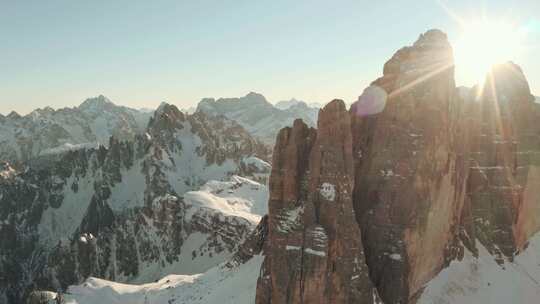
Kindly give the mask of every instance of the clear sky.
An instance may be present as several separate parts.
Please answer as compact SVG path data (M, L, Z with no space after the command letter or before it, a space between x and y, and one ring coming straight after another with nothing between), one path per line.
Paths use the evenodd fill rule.
M0 0L0 114L15 110L23 114L37 107L51 106L55 108L79 105L85 98L102 94L116 103L133 107L155 107L163 100L184 107L195 105L202 97L229 97L242 96L251 91L262 93L272 102L293 98L323 103L337 97L353 102L369 83L381 74L383 64L398 49L415 41L419 34L431 28L439 28L447 32L452 42L459 36L458 24L443 7L447 6L455 13L468 18L478 18L483 14L493 17L506 16L529 28L529 38L533 46L526 52L512 59L521 65L529 80L533 93L540 94L540 50L537 46L540 42L540 0L506 1L446 1L440 0L400 1L260 0L126 1L20 0Z

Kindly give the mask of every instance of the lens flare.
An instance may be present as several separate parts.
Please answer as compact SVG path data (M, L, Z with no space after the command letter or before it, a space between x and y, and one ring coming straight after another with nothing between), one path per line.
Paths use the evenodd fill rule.
M495 21L491 20L481 19L481 20L462 24L462 33L454 46L456 77L457 82L467 85L471 85L478 84L483 85L486 76L493 65L515 60L521 52L524 32L520 31L519 27L508 22L500 20Z

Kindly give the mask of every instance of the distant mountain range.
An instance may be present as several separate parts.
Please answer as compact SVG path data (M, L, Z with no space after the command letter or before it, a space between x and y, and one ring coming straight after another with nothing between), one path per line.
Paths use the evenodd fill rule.
M103 97L86 101L79 108L54 111L48 109L35 111L24 117L9 116L2 126L19 137L3 146L20 148L22 138L50 144L31 151L31 161L21 161L14 167L6 162L0 162L0 303L21 303L30 290L37 288L60 290L94 276L122 282L147 283L172 273L191 274L200 273L230 259L266 213L267 189L265 185L270 171L269 148L254 138L239 124L224 117L210 117L204 113L184 114L174 106L164 103L152 115L143 128L143 115L131 109L115 106ZM103 140L107 145L94 146L67 144L70 139L77 142ZM57 132L40 132L40 128L53 129Z
M291 98L293 99L280 101L275 104L275 107L279 109L286 110L294 106L308 107L317 109L322 107L322 105L317 103L308 103L304 101L298 100L294 98Z
M222 98L218 99L208 98L204 99L199 103L196 111L205 113L212 116L223 115L228 118L236 121L252 134L267 144L273 144L278 131L283 127L291 125L295 119L301 119L310 126L315 126L319 109L315 107L309 106L306 103L294 100L284 102L280 102L275 106L268 102L264 96L257 93L252 92L243 97L237 98Z
M104 96L87 99L78 107L55 110L51 108L38 109L24 116L13 112L0 118L0 302L17 303L36 287L53 290L61 290L90 276L95 276L121 282L148 283L170 273L194 274L203 272L233 256L267 211L268 190L266 184L271 168L269 162L271 148L258 139L257 135L270 136L295 118L312 119L318 111L301 102L291 102L285 110L276 108L259 94L252 93L237 99L220 99L211 103L224 114L200 110L187 113L170 104L163 103L156 109L134 109L116 105ZM266 125L265 132L255 132L258 120L266 114L270 114L273 122ZM250 109L239 116L231 116L231 109ZM204 108L208 100L202 100L199 108ZM251 133L242 126L251 126Z
M120 140L133 140L137 134L143 133L147 126L153 111L142 111L115 105L103 95L93 98L89 98L78 107L55 110L49 107L35 110L27 115L23 116L13 112L6 116L0 116L0 160L15 162L20 161L27 161L38 156L56 152L60 150L68 150L83 147L94 147L100 144L108 145L111 135Z
M79 107L54 110L50 108L38 109L26 115L22 116L17 113L13 112L6 116L0 115L0 160L8 161L13 163L29 161L37 157L62 151L94 147L101 145L108 146L110 137L114 136L118 140L133 140L137 134L143 134L155 109L136 109L116 105L103 95L85 100ZM200 111L212 116L221 115L237 122L255 137L268 144L272 144L279 129L292 123L295 119L300 118L314 127L318 112L318 107L294 99L280 102L275 106L270 103L261 94L251 93L244 97L236 98L204 99L200 102L197 108L190 107L183 112L191 114Z

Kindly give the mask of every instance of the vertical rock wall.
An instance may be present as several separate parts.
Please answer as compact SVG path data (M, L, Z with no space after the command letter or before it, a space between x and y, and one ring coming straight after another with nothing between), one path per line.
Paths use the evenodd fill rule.
M352 140L350 132L350 118L343 102L336 99L319 112L318 132L309 128L301 121L295 121L293 128L283 129L278 136L274 153L273 170L270 179L271 192L269 206L269 236L266 246L266 257L258 284L256 303L373 303L375 292L369 279L364 257L359 228L356 222L352 202L352 192L354 183L352 149Z
M521 69L513 64L502 65L492 70L484 87L478 91L459 89L455 87L452 49L445 34L437 30L429 30L411 46L400 49L384 66L383 76L372 83L347 113L343 102L334 99L319 112L318 130L310 129L300 121L280 132L276 142L270 188L268 239L265 245L266 257L258 283L256 304L279 303L414 303L425 285L451 261L462 258L465 248L477 253L478 240L501 264L526 247L527 239L540 228L540 127L540 105L535 103Z

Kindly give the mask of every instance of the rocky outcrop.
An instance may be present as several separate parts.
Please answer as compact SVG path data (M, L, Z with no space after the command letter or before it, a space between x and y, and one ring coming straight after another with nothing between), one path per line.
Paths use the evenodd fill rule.
M458 148L459 142L467 139L459 136L460 110L455 91L452 51L444 33L433 29L420 36L413 46L402 48L384 66L384 76L374 82L371 89L365 92L351 108L353 141L353 154L355 158L355 172L354 203L357 217L361 227L366 255L371 277L385 303L406 303L415 297L425 283L442 269L452 251L460 221L461 210L464 199L466 176L465 156ZM364 112L375 97L377 102L385 102L384 109L378 113ZM380 97L372 92L381 89L388 94Z
M468 194L467 211L473 224L466 227L465 231L479 241L492 255L496 256L498 262L503 263L505 258L512 260L515 254L524 249L530 236L540 228L540 197L537 190L540 185L540 129L537 122L540 117L540 105L535 103L524 75L520 68L512 62L495 66L486 79L484 85L476 89L474 112L477 118L471 131L474 138L471 147L470 177L467 190Z
M385 303L414 303L427 283L453 260L463 258L465 247L475 253L477 239L501 262L525 247L528 238L538 230L539 198L534 189L539 186L538 163L538 128L533 126L539 114L524 77L517 66L505 65L495 69L481 94L471 94L455 87L452 51L445 34L435 29L422 35L412 46L400 49L385 65L383 76L372 83L346 114L343 102L333 101L320 111L317 131L299 121L279 133L276 141L270 187L268 238L265 248L266 257L258 284L257 303L370 303L375 300L365 295L377 295ZM351 265L352 257L361 263Z
M273 158L273 167L270 179L269 222L268 240L265 245L266 257L258 283L256 303L373 303L375 292L369 279L364 257L360 230L355 220L352 199L354 180L350 118L342 101L335 100L323 108L319 114L318 130L311 129L297 119L292 128L282 129L277 138Z

